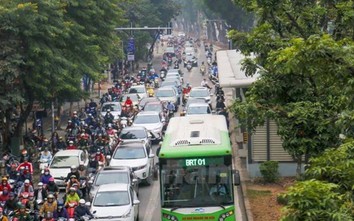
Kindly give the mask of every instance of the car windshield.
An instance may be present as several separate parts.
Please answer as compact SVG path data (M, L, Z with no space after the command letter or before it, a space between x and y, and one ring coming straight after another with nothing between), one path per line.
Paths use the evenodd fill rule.
M177 86L176 82L169 82L171 81L167 82L165 80L163 83L162 81L161 87L167 87L172 86L177 87Z
M189 115L194 114L210 114L211 112L208 106L189 106L187 110L187 114Z
M145 93L145 88L143 87L136 87L134 88L130 88L129 93Z
M98 192L95 197L94 199L93 206L99 207L103 207L118 206L126 205L130 204L130 200L129 195L127 191L110 191L108 192Z
M206 97L210 96L208 91L206 90L191 90L190 95L190 97Z
M102 172L98 174L95 181L95 185L100 186L98 185L117 183L122 183L129 184L129 180L127 172L121 172L116 171L114 172Z
M137 115L134 121L134 124L150 124L159 123L160 121L160 119L158 115L152 115L148 114L150 115Z
M113 159L141 159L146 157L145 150L144 152L144 147L140 146L138 147L116 147L118 148L114 155Z
M142 108L147 102L153 101L157 101L157 98L148 97L150 98L145 98L140 101L139 104Z
M52 168L70 168L72 164L73 165L79 165L79 161L78 156L54 156L54 157L50 166Z
M147 137L145 130L141 130L143 129L139 130L131 130L125 131L123 130L120 135L119 138L124 140L127 139L143 139Z
M175 95L173 90L157 90L156 95L158 97L174 97ZM174 83L173 84L174 86Z
M108 108L110 111L121 111L121 106L118 104L104 104L104 106L102 108L102 112L107 112Z
M151 111L162 112L163 110L162 111L162 106L159 104L149 104L149 103L145 105L144 110L145 111Z

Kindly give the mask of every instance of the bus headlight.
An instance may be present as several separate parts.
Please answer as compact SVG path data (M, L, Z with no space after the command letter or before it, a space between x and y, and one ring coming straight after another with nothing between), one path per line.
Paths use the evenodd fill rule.
M174 221L178 221L177 217L169 214L163 214L163 218L164 218L168 220Z
M220 215L218 221L223 221L227 218L233 215L234 215L234 210L231 210L227 212Z

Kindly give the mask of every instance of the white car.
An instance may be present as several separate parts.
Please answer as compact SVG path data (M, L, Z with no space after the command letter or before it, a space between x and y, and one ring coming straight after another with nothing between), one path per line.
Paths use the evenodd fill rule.
M111 113L114 117L114 119L119 119L120 113L121 115L122 108L120 102L107 102L103 104L101 110L101 116L103 119L106 114L108 109L109 109Z
M149 185L153 182L154 159L154 155L151 148L145 142L141 141L135 141L133 142L121 142L116 148L110 161L110 166L130 166L135 174L138 178L140 182L144 182Z
M172 86L168 87L169 86L162 86L155 92L155 96L162 102L166 103L169 101L173 103L174 103L176 109L175 110L176 113L178 109L178 105L180 104L180 97L178 93L178 89L176 87ZM164 81L163 84L165 83Z
M147 97L147 91L144 85L135 85L134 87L134 85L130 87L128 93L129 94L139 94L137 95L141 98L140 99Z
M162 138L162 131L166 122L165 123L165 119L161 116L159 112L155 111L142 111L137 114L134 119L132 126L140 126L145 127L148 131L154 135L153 139L156 140L161 140Z
M132 221L139 221L139 207L140 201L139 201L136 193L130 185L128 184L114 183L116 184L106 184L99 186L98 190L93 198L90 210L94 215L96 219L101 220Z
M192 103L186 108L185 115L186 116L193 115L208 114L212 114L212 110L210 109L210 105L206 103Z
M86 153L84 151L80 150L61 150L55 154L52 160L49 165L50 172L51 174L54 178L55 183L57 184L60 189L65 189L66 185L65 180L67 176L67 175L70 171L71 166L75 165L75 166L79 167L80 163L83 163L86 167L88 164L88 157Z
M211 95L208 89L209 88L203 87L193 87L190 92L189 94L189 98L203 98L206 102L207 103L211 105Z

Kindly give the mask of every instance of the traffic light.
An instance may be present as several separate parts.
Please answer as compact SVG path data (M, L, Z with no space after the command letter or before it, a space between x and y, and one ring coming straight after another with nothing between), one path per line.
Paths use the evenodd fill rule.
M168 22L167 25L168 30L167 28L167 34L170 35L172 34L172 22Z

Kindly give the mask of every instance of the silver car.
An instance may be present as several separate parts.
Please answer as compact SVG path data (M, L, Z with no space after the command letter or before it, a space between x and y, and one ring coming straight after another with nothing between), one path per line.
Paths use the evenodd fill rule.
M212 93L211 95L208 89L209 88L203 87L193 87L190 92L189 94L189 98L200 98L204 99L207 103L211 105L211 99Z
M103 119L107 112L107 110L110 110L111 113L114 117L114 119L118 119L121 114L122 108L120 102L107 102L103 104L101 108L101 116Z
M179 110L178 109L178 104L179 106L180 102L179 96L176 90L171 87L161 87L155 92L156 97L158 97L160 101L164 102L168 102L169 101L173 103L174 103L176 109L175 111Z
M121 132L119 136L119 139L124 142L125 141L143 141L148 144L151 144L151 138L153 137L151 133L145 127L139 126L131 126L129 127L125 127Z

